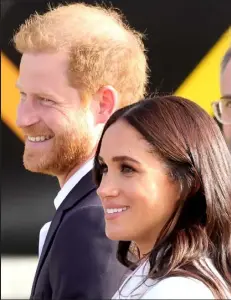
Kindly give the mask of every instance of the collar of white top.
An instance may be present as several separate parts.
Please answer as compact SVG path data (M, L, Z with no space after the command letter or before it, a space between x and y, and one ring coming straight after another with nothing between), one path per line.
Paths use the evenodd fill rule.
M71 176L58 193L55 199L54 200L54 205L56 209L57 210L66 197L78 182L93 168L94 160L93 158L88 161L78 170Z

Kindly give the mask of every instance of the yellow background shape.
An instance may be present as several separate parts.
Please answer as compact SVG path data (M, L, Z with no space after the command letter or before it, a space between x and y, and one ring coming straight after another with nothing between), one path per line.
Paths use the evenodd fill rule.
M175 94L189 99L195 102L205 109L208 113L212 114L211 103L219 99L220 95L220 89L219 85L220 79L220 65L222 58L227 50L231 45L231 37L228 29L221 37L213 47L201 61L188 77L185 80L181 86L176 90ZM189 53L185 55L191 55Z
M17 127L16 122L17 104L18 106L20 96L18 91L15 86L18 76L18 70L6 56L1 52L1 117L5 124L23 141L23 135L20 129Z

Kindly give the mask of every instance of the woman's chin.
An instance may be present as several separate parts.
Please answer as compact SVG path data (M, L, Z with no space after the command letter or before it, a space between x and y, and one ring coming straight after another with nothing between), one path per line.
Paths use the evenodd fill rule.
M129 240L127 236L124 233L120 232L113 231L106 229L106 235L110 240L119 241L125 241Z

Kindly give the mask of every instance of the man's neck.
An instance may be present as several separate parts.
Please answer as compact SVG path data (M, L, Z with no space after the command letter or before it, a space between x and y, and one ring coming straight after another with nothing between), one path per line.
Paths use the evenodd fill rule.
M61 175L57 176L57 178L59 182L60 188L62 188L67 181L79 170L80 170L83 165L87 163L87 161L88 161L93 158L93 154L92 156L88 158L89 159L85 161L81 164L79 164L77 165L66 173Z

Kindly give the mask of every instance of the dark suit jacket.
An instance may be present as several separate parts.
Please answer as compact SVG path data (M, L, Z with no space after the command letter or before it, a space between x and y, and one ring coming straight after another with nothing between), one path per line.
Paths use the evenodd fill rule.
M104 213L99 199L96 193L96 188L92 181L92 176L90 171L73 189L59 207L53 219L45 241L35 276L31 294L32 299L60 300L77 299L109 299L116 292L123 280L126 269L117 261L116 256L117 243L109 240L105 235Z

